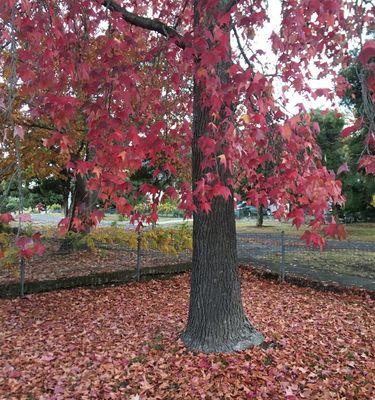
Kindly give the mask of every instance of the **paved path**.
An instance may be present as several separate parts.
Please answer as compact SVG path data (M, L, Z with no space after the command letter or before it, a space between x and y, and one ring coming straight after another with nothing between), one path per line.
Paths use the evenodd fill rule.
M293 266L288 266L286 276L286 280L288 280L288 275L294 275L320 282L335 283L343 287L351 288L352 287L362 288L368 290L375 291L375 280L373 279L349 275L344 275L321 269L307 268L291 265ZM267 269L275 273L279 274L280 268L278 264L268 263L266 266L259 263L256 259L253 260L245 259L239 261L249 262L257 268L261 270Z
M281 246L281 233L237 233L237 237L239 241L249 239L262 247ZM371 251L375 251L375 242L357 241L346 240L342 241L336 240L328 240L325 248L326 250L343 249L364 250ZM305 251L307 248L305 242L301 240L298 236L284 235L284 242L286 247L291 250L298 250L303 246ZM314 251L316 249L311 249ZM374 236L375 238L375 231Z
M56 226L63 217L59 214L49 213L40 213L36 214L31 214L31 218L33 223L37 225L47 225ZM165 226L166 225L174 225L183 223L190 220L184 220L181 218L162 218L156 224ZM129 229L134 226L127 221L116 221L116 226L122 226ZM103 219L99 225L102 226L111 226L114 221Z

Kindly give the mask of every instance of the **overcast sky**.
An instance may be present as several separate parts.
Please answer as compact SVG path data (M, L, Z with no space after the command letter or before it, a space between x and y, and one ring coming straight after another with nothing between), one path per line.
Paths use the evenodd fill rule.
M270 0L268 14L269 14L270 22L266 23L264 27L256 32L256 36L254 42L255 48L263 50L266 53L261 58L263 62L268 68L268 73L273 73L275 70L276 57L271 48L270 35L274 31L279 33L281 21L281 2L278 0ZM311 99L307 99L294 91L290 91L288 94L289 100L288 111L293 114L299 111L296 105L302 102L307 110L314 108L329 108L338 107L338 98L335 105L323 97L320 97L315 100ZM334 89L333 80L327 75L324 79L314 79L309 81L309 85L313 88L328 88L332 90ZM275 80L275 93L278 97L281 93L281 82L278 84ZM312 66L310 70L315 78L320 71L316 67Z

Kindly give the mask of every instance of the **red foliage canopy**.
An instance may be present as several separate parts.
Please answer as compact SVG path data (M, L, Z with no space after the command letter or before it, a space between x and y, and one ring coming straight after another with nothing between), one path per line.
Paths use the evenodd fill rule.
M288 0L282 2L280 31L269 34L275 58L275 74L263 73L258 61L262 54L262 49L247 54L246 48L252 48L269 17L266 1L258 0L220 1L216 0L197 2L197 6L209 11L216 23L194 24L192 3L169 0L58 0L41 1L33 0L5 0L0 7L1 47L9 41L9 26L13 12L17 36L19 92L27 101L27 112L30 117L48 119L53 130L44 143L70 155L67 167L73 173L87 176L89 189L99 191L99 198L106 204L116 204L120 212L131 216L133 222L155 220L158 205L163 197L180 195L181 206L189 215L199 207L208 213L213 197L235 195L236 190L247 191L247 200L255 205L271 203L277 205L276 217L291 217L296 226L301 225L308 214L312 230L321 232L325 211L334 203L342 203L341 184L320 162L320 153L315 138L318 128L312 124L302 105L299 114L292 117L284 111L289 99L284 97L278 98L274 89L275 84L303 94L333 96L329 90L313 91L307 84L312 64L321 70L320 76L335 72L335 67L349 62L348 49L351 40L359 37L374 15L374 10L357 1L341 0L320 1L314 0ZM199 141L204 174L192 193L188 168L191 155L192 88L194 81L204 87L201 106L209 108L212 119L205 134ZM160 174L170 177L168 188L149 183L136 188L129 178L146 163L153 170L155 178ZM132 199L149 194L152 212L144 217L133 210ZM89 150L85 159L72 157L78 141ZM233 178L224 183L217 172L222 165ZM361 53L367 62L373 48L371 42ZM5 69L9 61L8 52L2 51L1 62ZM224 79L218 76L218 64L227 66ZM77 136L73 125L81 125L85 137ZM228 36L231 29L236 43L231 50ZM338 233L331 228L325 231L334 235Z

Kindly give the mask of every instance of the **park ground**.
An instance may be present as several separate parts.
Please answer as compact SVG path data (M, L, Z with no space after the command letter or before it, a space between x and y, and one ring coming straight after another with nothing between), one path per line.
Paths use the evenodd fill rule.
M345 240L341 241L329 239L329 246L323 251L308 251L303 242L299 243L298 252L295 247L293 251L286 250L285 259L286 270L293 270L294 267L299 266L303 267L311 272L315 271L315 279L319 279L320 271L326 271L338 275L356 276L375 280L375 223L356 223L346 225L347 236ZM276 238L280 237L281 232L285 232L286 242L296 245L292 238L299 238L308 227L302 225L298 231L289 223L283 223L273 220L265 220L265 225L261 228L256 228L254 220L250 221L242 220L237 222L237 233L242 234L250 234L250 240L260 243L268 240L272 242ZM269 251L258 257L259 261L264 257L265 265L270 262L277 263L280 256L275 252Z
M297 236L302 235L303 231L309 227L302 225L298 231L291 223L280 222L271 218L265 218L263 228L256 228L256 219L244 219L236 221L237 233L280 233L284 231L286 235ZM347 236L347 240L352 241L371 241L375 242L375 223L367 222L362 223L346 224ZM59 221L63 218L63 215L59 213L43 213L41 214L32 214L32 219L36 226L56 226ZM115 224L119 226L129 227L128 220L120 218L118 214L106 214L100 226L110 226ZM158 224L163 226L179 224L184 222L183 218L167 217L160 216ZM191 224L191 220L186 223Z
M238 220L236 223L237 232L242 233L281 233L283 230L287 236L301 236L302 234L309 227L303 225L297 230L292 224L278 221L273 219L265 219L264 226L260 228L256 227L256 220L247 220ZM375 223L367 222L362 223L354 223L345 225L347 236L346 240L351 241L368 241L375 242Z
M189 278L188 273L169 280L152 281L98 289L77 289L29 296L25 299L0 300L1 347L0 368L0 398L21 400L98 399L250 399L369 400L374 394L375 371L374 302L364 294L318 292L311 289L276 283L257 278L248 271L242 271L243 298L246 312L256 326L266 336L266 345L234 354L205 355L188 351L178 338L187 318Z
M263 228L256 228L254 219L237 221L237 228L239 249L239 259L246 264L257 262L258 266L273 267L277 273L280 262L280 244L281 232L284 231L288 246L285 253L285 262L286 272L305 274L315 280L321 280L321 272L327 272L332 275L325 278L335 281L340 274L354 278L352 284L356 285L356 277L369 280L367 287L373 287L375 283L375 223L364 223L350 224L346 226L348 234L345 241L331 241L332 246L323 252L318 250L312 251L307 248L304 242L298 240L306 227L301 227L298 232L290 223L283 223L270 219L265 219ZM134 269L137 263L137 255L136 251L119 242L116 246L97 247L94 251L80 250L67 254L59 251L59 238L56 231L56 225L51 224L51 215L39 214L48 224L34 225L33 229L41 229L47 240L47 252L41 257L36 257L28 262L26 277L26 281L40 281L61 279L92 274ZM141 267L154 267L189 262L191 258L190 250L177 254L166 254L160 251L142 251ZM19 281L19 268L15 265L0 269L0 284L15 283ZM111 235L128 231L127 222L121 221L115 226L101 225L99 229ZM176 218L162 218L160 227L168 227L176 225ZM61 218L55 214L52 218ZM184 221L180 219L177 225ZM109 215L112 219L117 216ZM300 271L295 270L300 267Z

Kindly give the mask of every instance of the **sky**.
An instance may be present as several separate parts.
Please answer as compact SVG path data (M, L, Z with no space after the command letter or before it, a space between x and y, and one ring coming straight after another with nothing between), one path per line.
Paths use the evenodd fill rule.
M269 0L269 6L268 13L270 22L266 23L263 27L256 32L256 36L254 42L255 49L261 49L266 53L261 57L260 57L264 64L269 66L268 73L273 73L275 70L274 66L276 62L276 57L271 48L270 35L274 31L279 33L281 21L281 4L280 0ZM312 99L307 100L304 96L294 91L289 91L291 92L286 94L289 100L287 108L290 114L294 114L298 112L298 108L296 105L302 102L307 110L321 108L321 109L332 108L339 108L339 98L336 99L335 104L322 97L317 98L316 100ZM332 78L328 75L321 79L313 79L308 81L308 83L313 89L322 88L328 88L334 91L334 84ZM282 94L282 84L280 80L278 81L274 80L275 95L278 96ZM312 65L310 69L311 73L316 77L320 71ZM346 110L340 109L341 112L347 112Z

